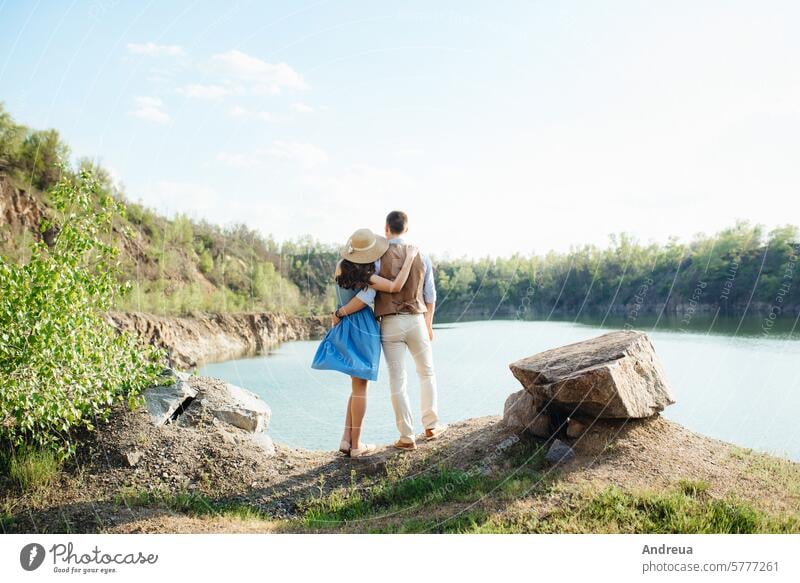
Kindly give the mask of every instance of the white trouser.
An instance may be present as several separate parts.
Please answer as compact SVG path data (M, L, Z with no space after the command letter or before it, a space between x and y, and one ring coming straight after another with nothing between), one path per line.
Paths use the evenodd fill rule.
M405 367L406 348L410 349L415 362L420 384L422 420L425 429L434 429L438 424L436 382L433 363L432 347L423 314L398 314L382 317L381 322L381 339L383 350L389 373L391 399L395 414L397 427L402 441L411 442L415 441L412 415L407 392L407 377Z

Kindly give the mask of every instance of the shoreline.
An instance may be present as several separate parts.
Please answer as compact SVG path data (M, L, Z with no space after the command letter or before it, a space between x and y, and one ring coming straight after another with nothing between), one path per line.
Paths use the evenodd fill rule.
M190 369L206 363L230 360L246 356L262 354L282 342L294 340L304 340L321 337L327 329L327 317L317 316L305 317L266 312L234 313L195 313L189 316L163 316L141 312L110 312L106 318L117 330L130 332L145 342L166 350L171 367Z
M112 311L107 314L107 319L117 330L131 332L144 341L166 350L171 365L183 369L190 369L202 365L264 354L282 342L297 340L311 340L321 338L329 327L329 316L299 316L270 312L194 313L184 316L166 316L143 312L130 312ZM478 309L457 314L437 310L435 326L488 322L529 322L572 323L597 329L604 323L604 328L635 327L636 321L631 322L618 315L597 319L591 312L576 321L573 314L558 312L549 318L526 317L522 318L504 313L489 314ZM692 327L663 326L662 331L678 333L700 333L727 336L726 330L714 331L702 325L711 319L711 315L698 313ZM770 337L759 327L763 319L760 315L753 314L741 320L747 324L739 330L739 335L746 337ZM794 320L787 316L776 321L782 324L773 331L777 339L786 339L779 336L792 331ZM638 324L647 325L657 315L643 312ZM676 314L663 317L660 321L675 324Z
M203 365L261 356L287 341L320 339L327 329L325 317L301 317L270 313L243 313L217 314L197 313L191 316L176 317L139 313L126 313L114 312L109 316L117 327L134 333L147 342L153 343L167 350L173 367L188 370L198 368ZM496 318L492 320L480 319L465 321L442 321L434 325L445 327L455 324L466 325L484 322L540 322L574 324L574 320L505 320ZM735 446L749 448L764 454L796 462L800 461L785 453L761 450L749 445ZM669 329L665 327L662 331L672 333L709 334L703 331ZM591 329L596 327L595 323L578 321L580 325ZM477 411L478 415L500 413L501 404L496 411ZM324 452L324 449L309 449L314 452ZM723 331L720 336L728 336Z

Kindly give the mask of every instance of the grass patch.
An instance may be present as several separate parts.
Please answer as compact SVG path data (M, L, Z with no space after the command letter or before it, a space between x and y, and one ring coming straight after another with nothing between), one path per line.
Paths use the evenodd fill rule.
M363 488L352 485L347 488L337 488L329 493L313 498L306 503L304 518L308 526L333 526L350 521L361 520L386 514L398 510L403 510L455 501L471 501L484 493L483 482L480 478L463 471L450 469L440 469L428 475L401 479L397 481L383 479L374 485Z
M794 496L800 498L800 465L791 461L743 448L732 447L730 454L734 458L745 461L747 473L757 477L764 481L777 484Z
M263 520L270 519L268 515L259 509L245 503L229 501L215 501L202 494L184 491L176 492L170 492L166 490L144 490L132 489L122 489L115 497L115 502L119 505L131 508L144 507L163 506L175 512L195 516L214 516L246 520Z
M539 444L522 440L509 446L496 459L490 454L484 462L467 469L438 466L421 474L409 477L395 470L387 470L387 476L377 482L357 484L353 475L349 487L336 488L326 493L323 481L319 487L319 494L303 503L302 523L307 528L337 528L356 521L372 521L390 517L391 525L377 527L374 532L465 532L476 528L488 520L488 514L478 507L482 502L518 499L542 488L544 483L539 470L543 464L544 453ZM452 516L429 518L416 516L421 512L448 506L454 506ZM457 506L470 507L468 513L456 511ZM498 472L494 465L497 461L505 468Z
M678 482L678 490L685 495L696 497L706 494L709 488L709 484L703 480L687 480L683 479Z
M715 499L707 494L708 485L703 482L681 481L675 490L664 492L626 492L616 487L610 487L589 496L577 494L570 496L560 504L558 510L545 517L495 525L497 532L578 533L675 533L698 534L709 533L730 534L753 533L800 533L800 521L795 517L774 517L757 510L745 502L733 499Z
M13 503L10 501L0 502L0 532L5 533L14 531L17 520L13 511Z
M61 469L61 464L56 453L51 450L28 447L23 447L3 453L0 465L13 484L22 491L28 493L41 492L51 486L59 476Z
M479 532L489 518L489 514L484 509L464 511L441 519L429 519L415 518L407 519L399 523L371 530L368 532L380 534L419 534L423 533L428 534L457 534Z

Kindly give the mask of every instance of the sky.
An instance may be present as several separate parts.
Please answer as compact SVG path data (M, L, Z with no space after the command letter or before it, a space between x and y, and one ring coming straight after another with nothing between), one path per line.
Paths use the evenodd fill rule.
M772 227L800 219L800 2L674 1L375 2L327 1L246 2L0 1L0 100L17 121L35 128L58 128L76 156L96 158L124 187L127 197L170 215L180 212L223 225L244 223L280 240L308 235L327 243L343 243L354 229L367 226L381 233L387 211L403 209L410 215L410 239L437 257L472 257L562 251L585 244L607 245L609 234L627 232L644 243L716 232L742 219Z

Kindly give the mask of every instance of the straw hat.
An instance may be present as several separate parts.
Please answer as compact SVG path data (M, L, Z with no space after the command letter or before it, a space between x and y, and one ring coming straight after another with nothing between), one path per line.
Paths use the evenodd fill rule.
M388 248L389 244L386 238L375 234L369 229L357 229L350 237L348 241L341 251L341 257L354 263L364 264L374 262L384 254Z

